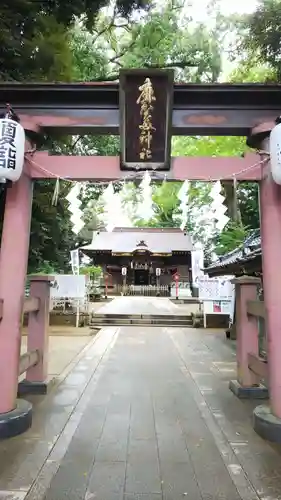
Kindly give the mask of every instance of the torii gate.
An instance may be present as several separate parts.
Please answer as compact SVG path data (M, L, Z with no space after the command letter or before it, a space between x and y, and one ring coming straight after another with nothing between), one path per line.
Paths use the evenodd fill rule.
M79 181L109 181L122 178L136 167L164 170L168 180L232 180L234 175L238 181L258 181L260 186L260 203L263 258L263 281L267 314L268 356L270 377L271 409L273 415L281 424L281 309L278 296L281 288L280 272L278 267L281 247L281 189L272 182L268 162L262 162L259 154L249 154L244 157L222 158L177 157L170 160L170 135L233 135L248 136L249 145L257 149L266 149L266 140L277 116L281 115L281 86L275 85L186 84L182 85L172 85L171 73L140 70L121 75L120 88L118 83L40 84L22 84L0 83L0 106L4 111L6 103L10 103L20 118L26 132L26 158L24 172L19 181L7 188L6 204L1 245L0 272L0 297L3 301L3 316L0 322L0 429L3 418L7 424L14 415L13 411L17 406L18 367L20 334L20 325L28 259L33 180L54 177L68 178ZM121 162L119 157L54 156L42 151L29 152L34 146L43 145L45 134L120 134L122 143ZM154 86L156 99L153 105L156 114L152 114L154 130L160 130L150 148L158 148L157 161L153 167L153 153L151 163L137 155L136 141L140 131L139 122L141 114L137 107L136 95L140 86L148 76ZM20 420L27 418L19 410L16 417ZM21 430L31 424L21 422Z

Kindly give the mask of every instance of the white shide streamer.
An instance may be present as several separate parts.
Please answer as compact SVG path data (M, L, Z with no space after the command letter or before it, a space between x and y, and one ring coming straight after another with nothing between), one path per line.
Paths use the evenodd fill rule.
M182 185L177 195L177 196L180 201L180 206L179 208L181 212L181 224L180 229L184 230L187 224L188 220L188 215L187 217L188 211L188 199L189 181L185 180Z
M150 175L148 171L146 171L140 184L140 200L138 210L138 214L141 219L148 220L153 216L153 207L152 192L151 179Z
M227 212L227 207L223 204L225 200L225 196L221 195L222 187L220 181L216 181L210 192L210 196L212 200L211 207L213 213L213 217L215 222L215 226L217 230L222 231L228 222L229 221L229 217L225 215L226 210Z
M78 197L79 197L81 190L81 186L79 183L75 183L66 197L66 198L69 203L69 211L70 211L72 215L71 215L70 219L73 225L73 233L78 234L84 226L84 223L82 219L83 215L83 213L81 209L80 210L81 204L81 202Z
M110 183L101 196L101 200L104 207L104 217L107 231L111 232L115 227L120 226L130 226L131 224L129 219L124 212L120 193L115 193L114 188L112 183Z

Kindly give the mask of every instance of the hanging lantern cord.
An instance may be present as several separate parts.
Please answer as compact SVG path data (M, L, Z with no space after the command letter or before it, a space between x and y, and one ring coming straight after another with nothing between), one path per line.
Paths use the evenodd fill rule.
M13 109L9 103L7 103L6 106L6 111L5 118L13 120L19 123L20 123L20 120L18 116Z
M6 111L5 118L10 119L11 117L11 108L10 104L7 103L6 106Z

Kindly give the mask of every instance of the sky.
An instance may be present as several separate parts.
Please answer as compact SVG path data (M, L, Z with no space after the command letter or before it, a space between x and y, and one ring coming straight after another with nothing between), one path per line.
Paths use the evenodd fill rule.
M223 14L228 15L234 13L250 13L254 11L258 3L258 0L237 0L233 2L232 0L220 0L221 10ZM188 10L191 10L194 17L199 21L203 21L208 23L209 15L207 11L207 5L209 4L209 0L193 0L192 7L188 6ZM187 5L190 2L186 2Z

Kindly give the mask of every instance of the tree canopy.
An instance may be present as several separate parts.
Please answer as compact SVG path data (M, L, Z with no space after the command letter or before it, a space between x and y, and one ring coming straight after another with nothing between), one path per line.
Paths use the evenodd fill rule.
M113 24L111 17L101 14L97 20L94 31L90 33L76 25L73 30L72 47L76 70L76 78L80 80L117 80L120 67L174 67L177 81L216 82L221 74L221 54L223 35L222 31L228 29L229 23L225 22L221 28L218 21L215 28L209 29L204 25L185 19L180 4L167 2L157 9L152 9L146 14L145 23L135 23L130 20L125 22L115 19ZM240 215L238 220L231 221L222 234L222 243L219 235L215 237L218 250L228 250L239 244L250 229L258 227L259 223L257 196L257 185L250 183L242 183L237 186L237 209ZM247 151L245 137L174 137L172 155L193 156L225 156L242 155ZM178 209L179 201L176 197L180 184L168 183L154 188L153 197L153 206L154 214L150 220L141 220L131 207L130 214L133 224L166 227L180 224ZM87 137L85 146L85 137L79 145L85 151L97 154L118 154L119 140L115 137ZM190 198L201 207L208 202L208 188L202 191L202 183L190 183ZM248 73L243 70L244 66L238 63L238 68L230 77L231 81L245 81L245 78L255 78L259 82L259 70L248 66ZM87 190L87 198L97 198L97 189L89 186ZM136 205L138 197L133 193L136 188L132 185L131 192L130 206ZM190 212L189 230L195 230ZM268 69L262 69L261 75L268 74ZM93 225L95 218L93 214L93 219L87 223ZM228 199L228 191L224 192ZM193 200L197 194L197 201Z
M15 0L11 2L4 0L0 6L0 79L21 81L34 79L55 81L64 80L70 80L72 76L71 55L68 30L75 22L79 18L88 29L93 29L97 16L101 9L109 4L109 0ZM128 17L135 9L147 9L149 5L148 0L115 0L114 15L121 14Z

